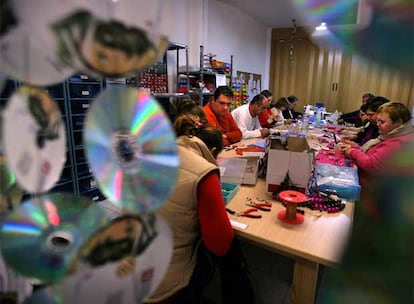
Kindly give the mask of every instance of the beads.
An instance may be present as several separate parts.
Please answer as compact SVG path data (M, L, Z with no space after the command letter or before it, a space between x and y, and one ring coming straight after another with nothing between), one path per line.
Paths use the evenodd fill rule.
M345 207L345 203L343 203L341 199L335 195L331 194L328 195L322 192L317 193L313 193L309 195L309 200L306 202L297 204L297 207L305 207L314 210L324 211L328 213L334 213L342 211ZM280 200L286 208L287 202L285 200Z

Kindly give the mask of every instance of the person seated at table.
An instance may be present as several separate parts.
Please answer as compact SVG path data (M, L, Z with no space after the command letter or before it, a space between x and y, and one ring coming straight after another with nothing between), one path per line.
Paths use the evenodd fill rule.
M175 116L176 118L182 115L187 114L199 116L202 120L207 120L203 107L193 100L189 98L185 98L181 100L177 106L176 110L176 114Z
M273 119L275 122L273 126L274 127L276 127L285 124L285 120L282 113L286 110L288 105L286 100L287 99L283 97L281 98L280 98L274 103L270 105L272 114L273 114Z
M353 299L353 303L408 303L413 297L414 276L412 271L414 251L413 237L414 225L413 217L414 211L414 192L412 188L414 184L414 140L409 140L400 149L388 157L381 165L381 171L370 181L369 186L362 188L359 203L354 204L354 212L352 234L338 267L326 269L318 294L318 304L347 303L347 299Z
M375 114L379 135L378 137L370 140L361 147L347 144L341 144L340 149L344 152L346 156L355 161L358 167L361 186L365 186L369 178L377 174L385 158L391 155L396 151L407 141L413 139L414 133L414 127L411 123L411 114L408 108L404 104L395 102L389 102L380 106Z
M234 299L238 303L254 303L254 293L246 272L244 259L239 243L234 237L234 233L225 209L225 205L221 191L220 174L216 161L217 156L223 148L222 134L214 127L202 121L198 116L190 115L181 115L174 121L174 128L176 133L178 152L181 160L175 189L164 205L156 212L166 220L173 234L173 254L167 271L163 279L155 291L146 299L144 303L197 303L205 288L213 277L215 269L219 267L225 290L223 290L223 303L230 303ZM244 290L238 290L238 286L233 286L229 280L233 273L244 280L239 282Z
M254 138L262 137L263 138L267 137L270 133L269 129L261 127L258 119L258 115L259 115L269 107L269 103L265 96L259 94L254 96L250 103L241 106L233 110L231 113L237 125L241 131L243 139Z
M291 95L286 98L287 104L287 109L282 112L283 114L283 116L287 123L291 123L292 120L296 119L301 118L303 114L300 112L295 111L295 107L297 106L298 99L296 96L292 95Z
M372 99L363 105L362 104L362 109L366 115L369 120L369 124L360 132L357 135L351 136L343 141L348 144L357 146L357 145L361 146L370 140L375 138L379 136L378 129L376 122L376 112L379 107L390 101L386 98L381 96L377 96Z
M218 129L222 133L223 141L225 146L240 141L242 137L242 133L230 113L230 108L232 103L233 93L229 87L225 86L218 86L214 93L214 99L206 105L204 106L204 110L207 119L210 124Z
M264 128L268 128L273 127L275 121L274 121L272 112L271 111L271 106L273 102L273 95L271 91L269 90L263 90L260 94L266 97L269 103L269 107L259 115L258 116L259 121L261 126Z
M359 127L362 126L362 122L359 115L360 111L361 110L358 110L346 113L345 113L341 115L338 121L338 123L349 123L354 124L355 127ZM364 93L362 96L362 102L361 106L365 104L369 100L374 98L375 97L373 94L369 93Z

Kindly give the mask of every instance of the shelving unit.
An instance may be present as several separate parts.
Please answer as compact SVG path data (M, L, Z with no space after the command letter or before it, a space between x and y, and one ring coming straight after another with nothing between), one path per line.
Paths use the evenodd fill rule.
M232 87L232 81L233 59L233 55L231 55L230 69L228 73L220 72L211 67L206 67L204 60L205 60L204 47L200 44L199 63L199 71L192 71L188 72L186 78L188 81L188 87L190 92L194 92L198 93L198 97L201 105L204 105L209 102L210 98L214 95L214 92L217 86L216 83L216 76L219 74L226 75L226 84L230 87ZM179 74L182 75L182 73Z
M167 67L167 52L171 51L176 52L176 84L174 92L164 92L160 93L156 92L152 94L159 102L163 107L168 115L172 122L175 118L176 110L177 106L181 99L189 96L188 94L190 90L189 79L188 52L188 46L182 43L170 42L169 46L165 55L164 54L163 62ZM180 65L180 54L183 50L185 54L185 68L183 72L179 72ZM181 74L186 76L186 81L182 83L180 78Z
M74 172L75 180L75 193L88 197L93 201L101 201L105 198L97 186L97 183L87 162L85 148L83 142L83 131L86 114L95 96L102 91L104 82L102 79L95 79L83 74L76 74L67 79L66 83L67 104L66 102L68 117L67 121L71 132L70 141L70 145L72 152L72 168Z

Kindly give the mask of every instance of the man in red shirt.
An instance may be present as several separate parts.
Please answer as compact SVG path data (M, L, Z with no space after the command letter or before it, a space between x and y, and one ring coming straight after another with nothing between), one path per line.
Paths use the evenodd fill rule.
M231 106L233 95L233 93L229 87L225 86L219 86L215 91L214 96L214 100L209 102L208 104L204 106L204 110L207 119L210 124L218 129L222 133L223 137L224 146L240 141L242 137L242 133L235 122L229 110Z

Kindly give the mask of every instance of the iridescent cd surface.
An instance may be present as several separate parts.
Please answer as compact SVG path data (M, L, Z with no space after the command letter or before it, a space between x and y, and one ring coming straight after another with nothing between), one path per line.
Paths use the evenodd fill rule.
M57 105L51 98L47 92L38 88L23 86L11 96L6 108L3 113L3 121L2 134L4 154L7 160L7 165L14 174L18 184L25 190L32 193L41 193L46 192L51 189L58 180L66 160L66 139L65 126L61 118L61 114Z
M148 294L154 292L166 273L172 254L173 243L172 234L166 222L160 217L153 214L143 217L127 214L116 219L90 237L80 249L78 256L71 268L71 272L59 283L35 293L32 297L27 299L23 304L35 304L39 303L56 304L66 304L115 303L119 304L142 303Z
M95 204L91 204L90 200L82 197L70 194L55 193L48 195L42 195L23 202L21 206L7 215L1 226L0 234L1 240L1 251L4 258L9 267L29 278L35 278L45 283L53 283L59 281L66 274L74 256L84 241L103 225L107 224L110 220L101 207Z
M135 212L143 213L157 209L165 202L175 185L178 172L179 160L174 133L170 121L159 104L146 92L131 88L117 88L113 87L105 90L96 98L88 112L84 132L84 142L89 163L103 193L107 198L124 209Z
M1 154L1 151L0 154L0 195L5 193L8 189L12 187L16 180L14 175L7 165L6 160Z

